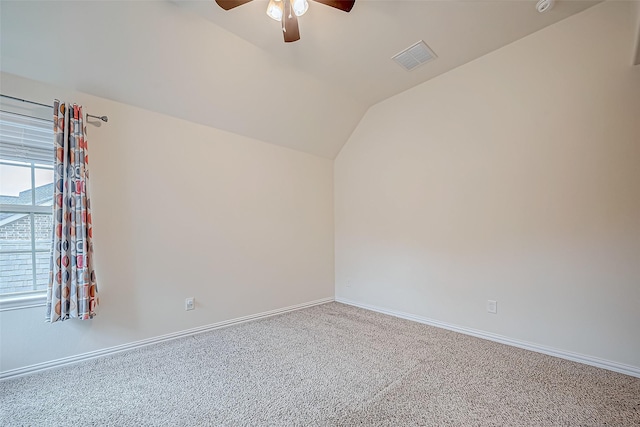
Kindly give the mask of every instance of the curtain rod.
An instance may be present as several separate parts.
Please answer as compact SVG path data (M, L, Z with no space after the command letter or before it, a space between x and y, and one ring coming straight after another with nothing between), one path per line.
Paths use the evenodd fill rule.
M53 109L53 106L32 101L16 97L0 94L0 96L6 98L27 103L44 107ZM108 122L108 117L106 116L100 116L92 115L87 113L86 116L98 119L104 122Z
M44 107L51 108L52 110L53 106L52 105L48 105L32 101L27 100L20 98L15 97L2 94L0 94L1 97L9 98L10 99L23 102L32 104Z

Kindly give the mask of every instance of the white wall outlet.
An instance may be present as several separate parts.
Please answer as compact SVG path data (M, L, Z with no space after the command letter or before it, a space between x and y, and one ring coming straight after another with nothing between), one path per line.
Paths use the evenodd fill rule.
M185 310L187 311L196 309L195 308L195 298L193 297L189 297L185 299Z
M352 281L348 280L346 282L346 287L349 288L351 287L351 282Z
M487 312L494 314L497 314L497 301L493 300L488 300L487 303Z

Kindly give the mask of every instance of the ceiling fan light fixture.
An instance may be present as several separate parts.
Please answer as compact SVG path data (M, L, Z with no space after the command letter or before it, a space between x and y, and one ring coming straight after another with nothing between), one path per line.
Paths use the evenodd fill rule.
M292 0L292 7L294 12L297 17L301 16L308 10L309 6L308 1L306 0Z
M266 14L271 18L279 22L281 21L283 16L284 10L284 1L280 0L270 0L267 9Z
M308 9L309 5L308 0L269 0L267 7L266 14L271 18L281 23L285 43L289 43L294 42L300 39L300 34L298 21L298 17L304 14ZM354 5L356 0L314 0L314 1L345 12L350 12ZM253 0L214 0L222 9L227 11L243 5Z

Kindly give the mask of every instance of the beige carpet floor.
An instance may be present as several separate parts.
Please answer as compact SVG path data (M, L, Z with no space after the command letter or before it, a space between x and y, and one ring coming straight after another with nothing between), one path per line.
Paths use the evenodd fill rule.
M0 425L5 426L603 426L640 426L640 379L523 350L337 303L331 303L270 318L188 337L0 383Z

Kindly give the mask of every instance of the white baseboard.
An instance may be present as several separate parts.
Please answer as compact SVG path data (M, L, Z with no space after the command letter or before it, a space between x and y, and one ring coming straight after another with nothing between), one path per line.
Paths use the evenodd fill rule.
M243 323L278 315L326 303L333 302L334 298L330 297L260 313L228 320L186 330L129 343L72 356L1 372L0 373L0 380L4 380L34 373L50 369L73 364L133 349L192 335Z
M421 323L488 340L524 349L560 358L597 367L640 378L640 368L633 366L585 355L557 349L540 345L470 328L454 325L420 316L349 300L344 298L336 297L335 301L349 305Z
M326 298L313 301L229 320L173 333L81 354L6 371L0 373L0 380L9 379L105 356L133 349L226 327L323 304L334 301L334 298ZM594 357L557 349L506 337L500 335L446 323L420 316L384 308L337 297L335 301L373 311L413 321L496 342L544 354L617 372L640 378L640 368Z

